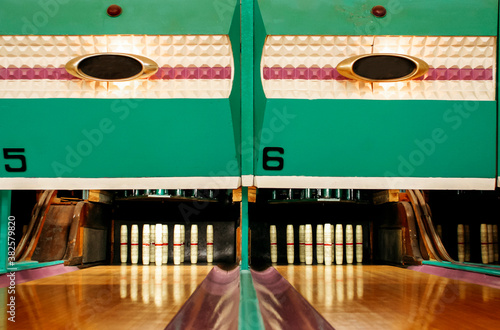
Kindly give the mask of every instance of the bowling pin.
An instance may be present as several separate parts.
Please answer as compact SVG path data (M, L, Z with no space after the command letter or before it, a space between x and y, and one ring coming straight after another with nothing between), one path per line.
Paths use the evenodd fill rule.
M277 263L277 238L276 227L275 225L271 225L270 228L270 246L271 262L273 263Z
M493 238L494 259L494 263L498 263L499 259L498 244L498 224L497 226L496 224L492 226Z
M143 224L143 230L142 234L143 234L142 255L142 259L143 265L149 265L150 259L150 228L149 224L145 224L144 226Z
M191 240L190 242L191 246L190 253L191 261L192 265L197 263L198 253L198 226L194 223L191 227Z
M470 262L470 238L469 225L464 225L464 230L465 248L465 260L466 262Z
M288 226L287 224L287 260L289 264L293 264L294 262L294 234L293 225L289 224Z
M337 265L339 265L343 264L343 229L341 224L337 224L335 230L335 260Z
M299 261L300 263L304 263L305 261L305 227L304 225L300 225L299 228Z
M127 259L128 249L127 244L128 246L128 232L127 225L121 225L120 236L120 259L121 263L127 263Z
M319 264L323 264L324 262L324 248L323 244L324 240L324 236L323 225L322 224L318 225L317 224L316 237L316 247L317 263Z
M312 225L310 224L306 224L305 227L305 261L306 265L312 265L313 261L313 242Z
M138 225L134 224L131 228L131 263L133 264L137 264L139 255L138 249L139 235Z
M173 246L173 251L174 265L179 265L181 262L181 225L176 224L175 226L174 224Z
M167 264L168 262L168 225L164 224L163 226L162 224L162 264Z
M154 263L155 261L155 255L156 249L155 251L156 233L156 227L153 223L151 226L150 224L150 263Z
M488 261L488 240L487 225L485 224L481 224L480 229L481 249L482 263L487 265Z
M331 236L332 246L331 251L332 265L335 261L335 226L333 223L331 226Z
M185 225L180 225L180 229L181 247L180 253L181 253L180 257L181 259L181 263L184 263L185 259Z
M492 225L490 224L487 225L487 229L488 235L487 234L488 250L488 261L489 263L493 263L494 262L494 258L493 239L493 232Z
M213 261L214 254L213 237L213 225L207 225L207 263L212 263Z
M163 228L162 224L156 224L155 235L156 233L155 248L155 262L156 266L161 266L163 262L163 234L162 230Z
M356 262L358 263L362 263L363 257L363 238L362 225L356 225Z
M464 262L465 260L465 243L464 232L464 228L463 224L458 224L457 226L457 230L458 258L459 262Z
M350 225L346 225L346 260L347 264L352 264L353 262L354 255L353 234L353 229L352 225L348 224Z
M327 223L324 226L324 261L325 265L331 265L332 263L332 237L331 224Z

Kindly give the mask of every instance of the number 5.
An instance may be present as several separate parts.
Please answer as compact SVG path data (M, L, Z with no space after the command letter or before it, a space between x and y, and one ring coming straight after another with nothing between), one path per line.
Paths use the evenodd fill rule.
M6 163L5 168L7 172L26 172L27 168L26 159L24 155L15 153L24 153L26 149L22 148L4 148L3 151L3 155L5 160L7 160L16 159L21 161L21 166L19 167L12 167Z

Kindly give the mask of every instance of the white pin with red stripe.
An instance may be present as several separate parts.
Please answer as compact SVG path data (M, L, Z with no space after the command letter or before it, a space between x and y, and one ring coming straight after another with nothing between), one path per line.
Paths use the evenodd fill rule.
M332 263L332 233L331 224L327 222L324 226L324 261L325 265L331 265Z
M313 240L312 225L310 224L306 224L305 227L305 261L306 265L312 265L313 261Z
M155 256L156 248L155 250L156 234L156 226L153 224L151 224L150 227L150 259L149 257L150 263L154 263L155 261Z
M323 224L318 224L316 230L316 249L317 263L319 264L323 264L324 262L324 245L323 247L324 239L324 235Z
M356 262L358 263L362 263L363 257L363 238L362 225L356 225Z
M299 228L299 261L300 263L304 263L305 261L305 227L304 225L300 225Z
M273 263L277 263L277 236L276 227L275 225L271 225L270 228L270 248L271 262Z
M191 263L194 264L198 263L197 262L198 256L198 226L194 223L191 227L191 237L190 246L191 244L190 255Z
M162 244L163 242L162 249L162 264L167 264L168 262L168 225L164 224L162 226Z
M137 224L133 224L131 228L131 263L134 264L138 264L139 256L139 248L138 243L139 245L139 231L138 226Z
M142 244L142 261L143 265L149 265L150 261L150 228L149 224L145 224L144 223L143 228L142 237L143 235Z
M287 258L288 264L293 264L294 262L294 232L293 225L289 224L288 226L287 224Z
M180 257L181 263L184 263L185 259L185 225L180 225L180 232L181 244Z
M207 225L207 263L211 263L213 262L214 254L214 248L213 243L214 239L213 232L213 225Z
M343 264L343 229L341 224L337 224L335 230L335 261L337 265L339 265Z
M181 225L177 224L174 225L173 242L173 253L174 265L179 265L181 262Z
M354 255L353 236L353 228L351 224L347 224L349 225L346 225L346 237L345 241L346 247L346 260L347 264L352 264L353 262Z
M156 224L155 235L156 235L155 246L155 262L156 266L161 266L163 262L163 234L162 230L163 228L162 224Z
M127 225L121 225L120 234L120 259L121 263L127 263L128 246L128 229Z

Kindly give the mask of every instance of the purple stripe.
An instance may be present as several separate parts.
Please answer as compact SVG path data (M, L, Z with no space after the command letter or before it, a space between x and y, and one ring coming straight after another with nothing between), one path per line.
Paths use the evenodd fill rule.
M339 74L335 68L327 67L323 68L315 67L310 68L302 67L295 68L291 67L263 67L263 76L265 80L294 80L298 79L303 80L347 80L349 79ZM493 69L473 68L430 68L427 74L414 80L424 80L428 81L439 80L472 80L476 81L483 80L493 80Z
M149 79L154 80L200 79L210 79L214 80L231 79L231 67L162 67ZM0 68L0 80L75 80L79 79L69 74L65 68L40 68L42 67L30 68Z
M32 80L36 79L59 80L67 80L78 79L67 72L65 68L43 68L39 67L35 68L0 68L0 80Z

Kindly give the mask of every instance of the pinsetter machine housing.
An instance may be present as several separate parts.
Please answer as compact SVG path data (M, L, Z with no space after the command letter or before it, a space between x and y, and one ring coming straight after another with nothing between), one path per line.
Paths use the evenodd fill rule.
M198 0L178 1L122 1L119 6L99 1L2 1L0 36L0 147L3 152L0 170L0 189L52 189L213 188L237 188L240 182L238 146L240 139L239 7L236 1L221 1L215 5L211 2Z
M472 3L467 1L343 1L257 0L255 10L255 97L254 130L256 135L255 172L255 186L265 188L332 188L379 189L467 189L493 190L496 186L497 105L496 101L498 12L498 1L483 0Z

